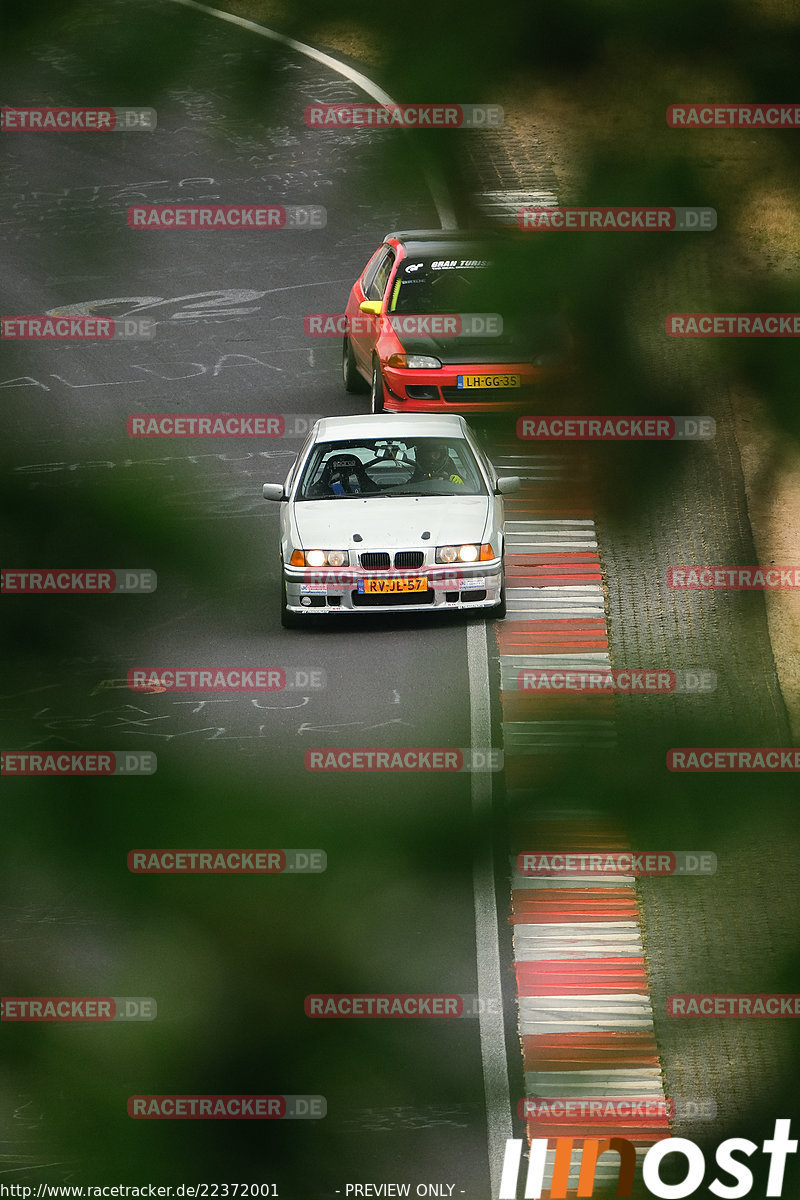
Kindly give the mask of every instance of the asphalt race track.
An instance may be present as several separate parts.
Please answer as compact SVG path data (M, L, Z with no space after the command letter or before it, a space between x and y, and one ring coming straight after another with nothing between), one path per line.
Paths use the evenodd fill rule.
M789 927L765 905L793 870L793 811L777 784L763 802L763 844L748 875L751 826L736 798L725 821L705 808L704 776L674 784L661 768L666 750L713 732L704 695L542 700L519 691L523 668L647 667L715 671L715 718L727 744L790 745L761 599L739 596L723 611L697 596L665 599L664 565L684 561L755 561L730 411L697 368L719 430L715 443L653 448L653 471L638 457L642 515L626 525L613 502L632 488L622 449L521 443L508 420L473 422L501 473L520 473L523 491L507 500L509 614L503 623L465 615L356 617L282 630L279 615L278 506L262 499L261 484L282 482L314 419L368 410L369 398L342 389L339 337L308 337L304 317L342 311L351 284L388 229L454 226L473 202L403 148L401 133L308 129L305 106L364 100L352 72L371 69L342 55L343 70L186 3L110 1L81 9L18 52L2 104L106 104L157 109L157 129L112 133L3 133L1 312L150 321L152 336L132 340L0 343L3 568L153 572L158 586L141 594L1 597L6 645L0 692L5 753L112 753L149 771L110 778L7 776L1 782L6 844L0 905L4 997L124 997L158 1006L154 1020L2 1023L0 1184L252 1184L285 1200L403 1194L495 1200L506 1137L559 1136L559 1125L523 1121L516 1105L523 1095L555 1096L571 1070L590 1077L586 1095L619 1095L619 1086L680 1100L672 1133L691 1138L771 1127L764 1098L774 1086L789 1117L791 1035L759 1021L687 1029L664 1015L672 992L792 990ZM564 846L719 852L719 879L603 879L532 882L518 872L517 853ZM552 195L559 182L550 161L508 138L494 156L476 139L471 184L485 212ZM505 772L404 773L309 770L311 750L504 749ZM142 874L128 868L134 849L292 849L325 868L265 874ZM132 229L131 206L194 204L279 205L318 213L306 226L242 231ZM300 1097L298 1120L132 1121L130 1097L236 1095ZM459 1019L312 1019L307 997L347 994L466 997ZM144 414L279 416L281 436L134 438L128 424ZM128 672L168 668L283 672L286 686L235 691L131 689ZM599 1132L648 1144L668 1133L661 1119L641 1127L612 1121ZM685 1104L712 1097L715 1117L700 1126ZM121 95L108 95L109 63L117 63ZM754 956L749 928L759 929L769 953ZM742 742L746 696L752 742Z
M14 663L4 678L5 746L156 753L155 776L109 780L18 780L6 797L7 815L33 839L39 869L16 876L10 914L10 974L35 974L39 994L51 970L78 972L67 993L156 996L160 1015L141 1041L102 1030L54 1027L45 1074L62 1082L57 1096L34 1099L47 1169L36 1141L7 1135L6 1152L32 1164L30 1178L102 1177L106 1122L124 1123L128 1095L174 1091L324 1094L329 1110L325 1121L216 1125L213 1138L185 1123L172 1127L176 1156L164 1146L162 1127L142 1122L111 1138L122 1177L161 1157L167 1174L192 1162L192 1179L276 1181L283 1195L328 1195L350 1178L449 1181L476 1195L487 1186L478 1021L312 1022L302 1009L309 991L477 993L470 846L470 776L311 775L303 759L309 747L470 746L465 619L362 619L296 633L281 631L278 616L277 507L264 504L261 483L282 480L313 418L358 410L339 384L340 340L306 337L304 314L340 311L352 280L389 227L439 225L423 179L377 181L370 168L371 140L345 133L321 139L302 126L302 109L313 99L354 100L358 90L325 68L219 23L152 5L150 20L202 24L203 79L159 103L159 133L130 133L101 142L76 134L21 138L6 148L4 311L149 316L157 322L152 342L3 346L4 486L22 521L5 561L90 566L100 561L156 571L157 591L139 596L8 599ZM131 847L213 845L324 847L329 867L322 876L175 880L132 876L124 866ZM325 228L233 234L183 231L183 237L126 227L130 204L213 201L325 206ZM274 694L133 694L124 683L129 668L179 666L283 667L299 686ZM299 434L278 439L132 439L125 421L141 412L282 414ZM280 81L262 125L229 116L231 82L245 58ZM55 53L26 66L27 95L57 93L68 66ZM68 1090L87 1054L109 1070L104 1101Z

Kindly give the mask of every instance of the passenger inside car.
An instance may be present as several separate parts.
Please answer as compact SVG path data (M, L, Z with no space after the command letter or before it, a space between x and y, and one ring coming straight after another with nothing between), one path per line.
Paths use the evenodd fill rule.
M360 459L352 454L339 454L331 456L325 464L319 479L309 490L308 494L312 499L327 496L356 495L362 493L376 493L381 489L368 475Z

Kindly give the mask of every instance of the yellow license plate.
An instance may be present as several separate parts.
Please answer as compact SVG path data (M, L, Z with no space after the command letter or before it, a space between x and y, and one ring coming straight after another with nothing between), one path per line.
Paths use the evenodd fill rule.
M458 376L457 386L464 389L499 388L521 388L521 376L517 374L498 374L496 375L466 375Z
M363 592L368 593L392 593L425 592L427 588L427 579L423 577L408 578L368 579L363 581Z

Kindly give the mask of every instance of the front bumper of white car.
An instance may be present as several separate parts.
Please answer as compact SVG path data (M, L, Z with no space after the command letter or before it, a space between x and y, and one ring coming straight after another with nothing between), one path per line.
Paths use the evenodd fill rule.
M287 610L296 614L323 615L348 612L419 612L497 607L501 600L502 564L498 558L481 562L443 566L426 566L417 570L365 570L358 568L316 568L284 567Z

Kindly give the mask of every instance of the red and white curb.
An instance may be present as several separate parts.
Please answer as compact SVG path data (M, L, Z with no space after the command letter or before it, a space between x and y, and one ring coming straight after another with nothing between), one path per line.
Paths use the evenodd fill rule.
M563 495L575 490L555 456L520 470L520 456L499 454L494 458L498 467L525 476L523 490L506 504L506 565L508 617L496 626L499 654L507 805L515 815L511 842L512 914L515 968L526 1099L588 1102L576 1105L535 1103L525 1117L527 1138L573 1138L579 1147L586 1138L625 1137L635 1145L638 1158L670 1131L648 986L635 879L631 875L527 874L518 870L518 854L628 850L625 834L589 810L552 809L553 797L548 795L548 812L537 808L537 789L553 778L549 763L576 751L593 752L602 771L602 751L615 748L614 696L562 697L518 690L519 671L533 667L565 668L611 666L602 572L592 511L584 507L564 510ZM618 1156L604 1154L597 1163L597 1187L617 1179ZM576 1195L581 1156L576 1154L569 1173L568 1196ZM549 1139L546 1182L551 1183L556 1143ZM588 1100L618 1101L589 1107Z
M517 474L523 479L523 490L506 502L505 568L508 617L497 628L501 681L504 754L507 759L530 754L565 752L577 747L604 749L616 746L616 732L613 717L613 697L567 697L560 703L551 697L518 690L517 681L522 669L541 667L557 669L610 666L602 575L593 516L586 508L562 510L565 462L555 454L527 457L501 453L494 458L499 469ZM524 775L530 766L523 763L516 766Z

